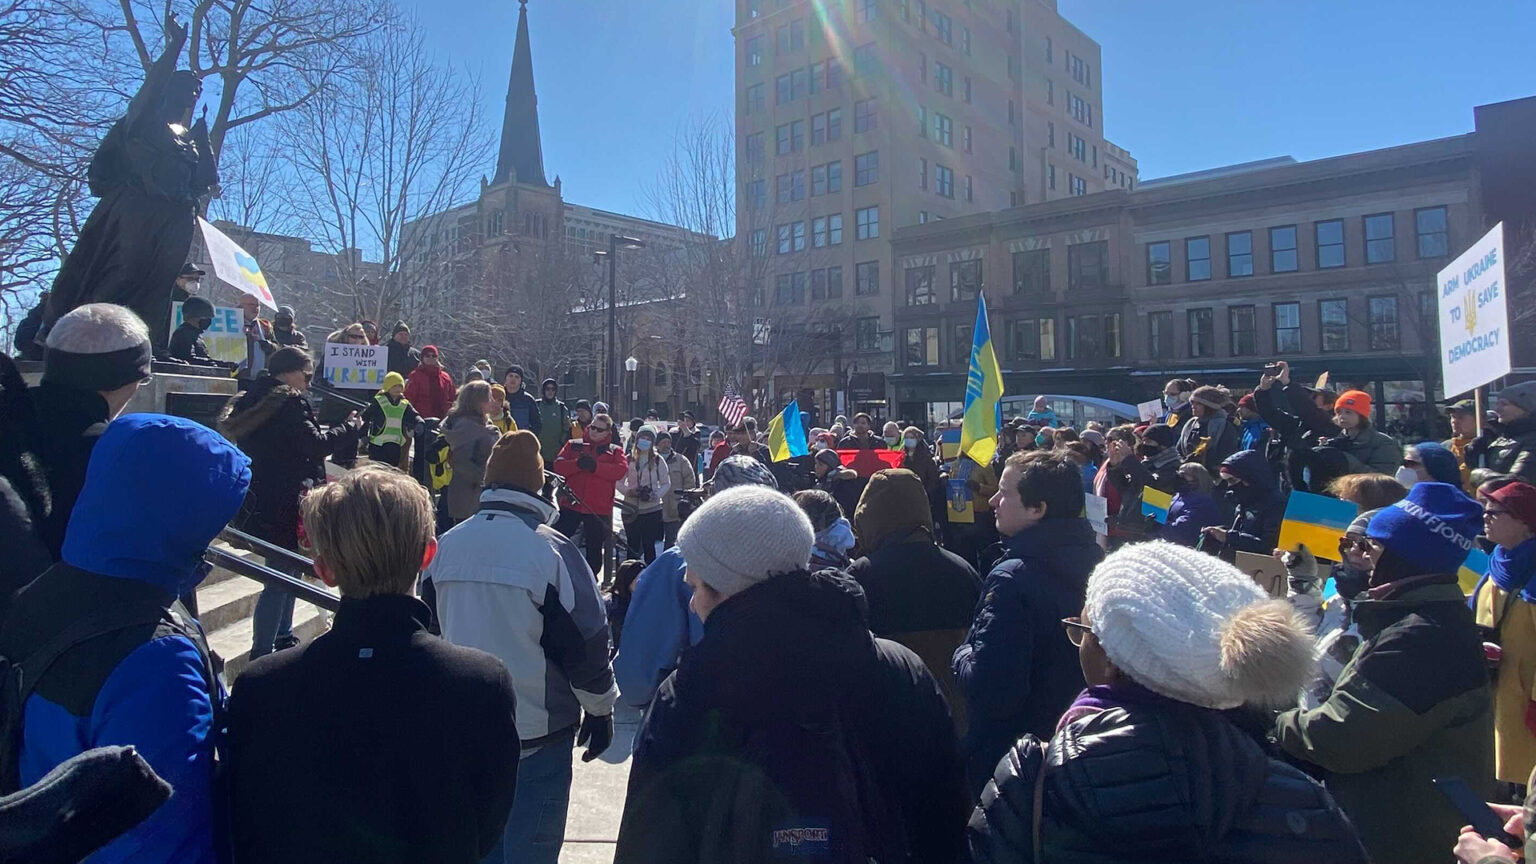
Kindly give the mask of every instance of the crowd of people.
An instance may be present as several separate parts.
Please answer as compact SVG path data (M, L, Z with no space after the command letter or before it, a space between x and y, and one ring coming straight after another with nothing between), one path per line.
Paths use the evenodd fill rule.
M0 646L0 793L15 793L85 765L122 765L128 744L142 770L116 773L111 800L143 820L100 835L99 861L558 861L570 802L574 758L613 757L615 706L641 708L615 862L1005 862L1080 861L1515 862L1533 814L1517 805L1536 768L1536 382L1501 389L1486 419L1467 401L1449 405L1450 440L1402 442L1380 431L1369 393L1293 383L1284 363L1269 367L1248 394L1182 378L1166 383L1164 416L1137 424L1069 428L1044 400L999 429L995 456L983 463L949 450L928 429L856 415L808 432L808 455L775 462L753 417L708 433L691 414L618 421L603 402L563 402L552 379L530 394L517 364L495 377L477 361L457 386L434 345L416 350L403 323L388 336L389 374L363 410L329 419L309 401L316 362L302 344L275 344L212 429L178 417L119 413L150 373L149 330L124 308L92 303L62 317L48 334L42 384L28 389L5 363ZM292 594L267 587L255 606L251 663L227 691L192 604L207 545L228 525L313 559L312 576L341 593L330 631L303 645L292 634ZM1289 496L1327 494L1360 509L1334 549L1277 548ZM1515 839L1478 833L1435 785L1454 777L1490 803ZM1283 590L1271 592L1233 564L1240 552L1270 556L1285 571ZM332 336L369 342L382 334L359 321ZM1148 489L1171 501L1162 519L1146 514ZM1487 572L1467 581L1462 566L1481 553Z

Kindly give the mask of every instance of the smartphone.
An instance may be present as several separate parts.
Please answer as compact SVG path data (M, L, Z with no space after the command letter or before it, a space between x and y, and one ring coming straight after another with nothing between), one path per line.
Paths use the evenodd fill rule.
M1504 831L1504 821L1459 777L1433 778L1433 783L1451 802L1475 831L1487 839L1498 841L1515 851L1523 848L1524 839L1512 837Z
M1271 376L1275 376L1279 374L1282 368L1279 363L1269 363L1264 366L1264 374Z

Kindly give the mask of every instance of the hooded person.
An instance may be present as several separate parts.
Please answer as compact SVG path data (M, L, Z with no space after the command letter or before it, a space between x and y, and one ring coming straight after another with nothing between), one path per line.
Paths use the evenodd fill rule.
M624 641L613 663L622 698L631 706L642 708L650 703L659 685L678 664L685 650L703 638L703 622L690 606L693 589L683 578L686 564L680 548L674 545L663 552L641 572L635 581L624 621ZM771 489L779 488L773 474L753 457L737 454L724 459L717 468L712 484L711 497L738 486L761 486Z
M877 471L869 480L854 516L854 532L863 555L847 569L863 589L869 606L869 629L878 636L896 641L915 652L936 677L950 706L958 729L965 730L964 701L955 685L950 661L966 634L980 598L980 580L974 568L961 557L938 545L934 533L927 494L917 474L903 468Z
M1048 399L1045 395L1035 396L1032 408L1024 418L1026 422L1048 427L1055 427L1060 425L1057 415L1051 407Z
M518 732L522 748L518 789L501 847L506 860L554 863L558 857L570 798L572 745L591 743L583 759L590 762L605 750L613 738L612 711L619 695L609 661L609 631L604 604L593 576L577 546L554 529L559 507L541 496L545 476L539 440L532 432L521 430L500 437L485 468L479 511L443 535L426 574L434 585L443 638L455 644L484 650L500 658L510 671L516 695ZM540 830L542 824L556 827L555 837Z
M856 471L843 465L841 457L836 450L828 448L817 451L813 457L812 471L815 488L825 491L833 496L845 513L855 513L868 479L859 477Z
M533 429L540 440L541 455L546 463L552 463L558 456L560 450L572 436L570 413L565 403L558 398L559 388L558 382L553 378L545 378L540 385L540 395L536 403L536 412L539 418L538 426L520 427Z
M1469 602L1487 641L1499 646L1494 693L1496 779L1519 785L1529 779L1536 764L1536 703L1533 699L1533 680L1536 676L1536 586L1536 487L1519 480L1498 485L1486 483L1480 491L1485 500L1484 534L1494 545L1487 572L1474 589Z
M194 589L208 571L202 559L208 545L239 509L251 479L250 460L219 434L190 420L154 414L132 414L110 423L97 442L64 542L61 560L18 594L0 631L0 654L24 665L67 632L75 632L70 646L25 685L17 777L4 779L28 786L71 757L104 745L131 745L176 792L149 817L96 854L96 861L214 862L213 820L214 719L225 698L201 629L175 598ZM82 639L79 630L86 623L97 638Z
M850 523L836 501L829 493L814 488L795 492L793 498L811 521L815 537L810 563L811 570L826 568L846 569L852 561L850 555L857 542Z
M1494 786L1492 703L1481 636L1457 582L1457 570L1476 543L1482 508L1452 484L1420 482L1401 501L1378 512L1368 523L1366 559L1371 569L1366 589L1352 608L1362 642L1320 707L1285 711L1275 720L1274 739L1287 756L1313 765L1359 831L1372 860L1414 864L1444 861L1446 848L1466 820L1431 783L1434 778L1458 776L1488 801Z
M1239 441L1238 450L1253 450L1265 454L1273 432L1268 423L1258 414L1255 397L1251 392L1238 399Z
M1262 455L1254 451L1238 451L1220 464L1220 475L1225 488L1224 497L1234 512L1233 520L1228 527L1215 526L1203 528L1201 533L1222 544L1226 552L1244 551L1267 555L1276 547L1287 504L1286 495L1276 487L1274 471Z
M1045 739L1029 734L1009 748L992 774L968 825L971 850L976 864L1050 864L1086 861L1217 861L1247 864L1286 861L1319 864L1364 864L1367 856L1347 818L1321 785L1296 768L1269 756L1254 738L1230 719L1234 709L1286 704L1311 672L1311 634L1283 600L1271 600L1249 576L1209 555L1161 541L1127 546L1106 558L1089 579L1081 615L1065 618L1057 637L1075 646L1086 686Z
M172 359L196 366L230 369L235 369L237 364L216 360L209 354L201 335L211 327L215 314L214 307L206 298L193 296L182 303L182 322L171 335L167 347L167 353Z
M421 418L409 401L404 398L405 380L398 372L388 372L382 386L362 415L367 437L369 459L406 470L409 438L421 424Z
M661 686L638 731L614 860L618 864L704 864L710 862L765 864L791 854L813 860L962 861L964 800L950 719L937 684L917 656L898 644L872 637L865 624L862 592L855 581L837 570L808 571L815 536L810 520L792 499L772 489L750 484L715 494L684 524L679 539L693 596L691 605L704 621L704 635Z

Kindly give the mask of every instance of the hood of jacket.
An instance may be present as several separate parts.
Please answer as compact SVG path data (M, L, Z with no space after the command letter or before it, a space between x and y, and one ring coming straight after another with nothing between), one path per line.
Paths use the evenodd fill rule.
M1244 450L1231 455L1222 462L1221 468L1233 474L1257 490L1268 493L1274 490L1274 476L1269 463L1262 454L1252 450Z
M223 435L233 441L239 442L278 413L287 399L304 400L304 395L270 375L262 374L247 391L232 398L221 412L218 428Z
M558 382L553 378L546 378L541 382L539 390L539 401L552 404L560 401L558 397ZM552 398L545 397L544 394L548 387L553 384L557 387L556 396Z
M559 517L559 509L557 505L522 490L507 486L492 486L485 489L480 496L480 510L511 510L518 514L526 514L541 524L553 526Z
M64 560L75 567L105 576L146 582L174 595L190 590L202 578L202 557L208 544L239 510L250 482L250 460L225 438L194 421L154 414L131 414L110 422L94 449L83 488L72 515L62 551Z

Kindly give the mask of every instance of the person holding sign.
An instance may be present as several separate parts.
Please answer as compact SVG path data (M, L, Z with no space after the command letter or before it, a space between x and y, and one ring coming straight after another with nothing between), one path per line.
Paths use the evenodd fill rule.
M1528 482L1536 483L1536 381L1529 381L1506 388L1498 393L1493 403L1499 421L1485 423L1479 436L1464 449L1465 461L1468 466L1485 468L1490 473L1517 475ZM1473 476L1473 481L1480 481L1481 477Z
M409 401L404 398L405 380L399 373L389 372L385 377L383 387L375 396L373 401L363 413L362 418L367 427L369 460L407 470L409 436L420 426L422 420Z

